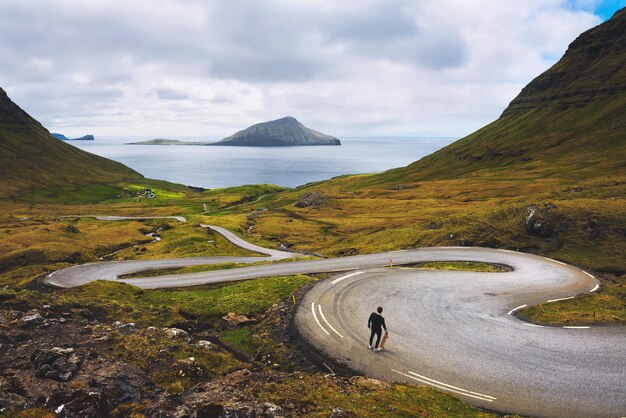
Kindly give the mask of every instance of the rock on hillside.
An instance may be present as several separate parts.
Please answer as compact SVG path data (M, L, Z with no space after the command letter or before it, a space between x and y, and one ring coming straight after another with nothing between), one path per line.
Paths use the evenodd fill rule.
M292 117L288 116L277 120L256 124L249 127L230 136L213 145L244 146L298 146L321 145L341 145L340 140L332 136L327 135L306 127Z
M10 100L5 91L0 88L0 197L16 195L38 188L85 184L95 182L110 182L132 178L139 178L142 176L122 164L88 153L54 138L41 124Z

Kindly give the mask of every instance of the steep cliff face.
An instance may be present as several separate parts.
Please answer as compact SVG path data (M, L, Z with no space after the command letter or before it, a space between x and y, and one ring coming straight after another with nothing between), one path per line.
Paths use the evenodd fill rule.
M524 175L557 176L571 178L580 178L607 173L623 173L626 168L626 9L622 9L606 22L583 33L572 43L560 61L527 85L510 104L499 119L468 136L431 155L408 166L381 174L376 182L407 180L440 179L517 172Z
M215 144L216 145L249 146L295 146L318 145L341 145L340 140L334 137L327 135L306 127L299 122L294 118L289 116L277 120L256 124L249 127L230 136Z
M626 8L616 12L614 17L605 23L582 34L572 42L562 59L554 66L527 85L505 110L503 116L518 114L533 109L555 105L562 109L585 106L596 100L603 100L624 93L626 89L626 23Z
M93 182L109 182L129 178L141 177L138 173L119 163L82 151L55 138L38 122L10 100L5 91L0 88L0 197L19 194L32 189L71 185L78 185Z

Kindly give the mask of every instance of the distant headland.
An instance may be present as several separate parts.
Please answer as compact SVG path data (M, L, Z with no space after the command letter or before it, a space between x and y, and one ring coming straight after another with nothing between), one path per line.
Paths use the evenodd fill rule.
M85 135L81 137L77 138L69 138L62 134L58 133L51 133L52 136L56 138L64 141L83 140L92 141L96 138L92 135Z
M306 127L291 116L288 116L283 118L267 122L255 124L230 136L225 138L218 142L193 142L164 139L156 139L145 141L128 143L132 145L187 145L220 146L240 146L263 147L302 146L337 145L341 145L340 140L333 136L327 135L312 129Z
M127 143L127 145L212 145L213 143L193 141L184 141L168 139L153 139L149 140L137 142Z

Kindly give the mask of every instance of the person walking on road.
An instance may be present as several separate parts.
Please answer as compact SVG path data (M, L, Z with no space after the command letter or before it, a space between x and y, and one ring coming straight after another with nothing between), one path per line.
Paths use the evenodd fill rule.
M380 351L379 345L381 340L382 332L383 327L386 333L387 330L384 317L381 315L383 311L383 307L378 307L377 312L373 312L370 316L368 322L368 327L371 331L369 342L369 349L372 349L373 347L376 352ZM372 345L375 334L377 338L374 346Z

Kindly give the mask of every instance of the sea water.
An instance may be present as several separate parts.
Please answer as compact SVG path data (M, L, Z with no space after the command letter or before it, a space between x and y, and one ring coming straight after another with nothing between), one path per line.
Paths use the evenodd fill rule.
M94 141L70 141L69 144L98 155L123 163L149 178L160 179L182 184L207 188L218 188L249 184L269 183L287 187L293 187L346 174L378 173L393 168L404 166L425 156L453 142L456 138L378 137L374 138L341 138L342 146L253 147L166 145L128 145L124 143L134 141L127 138L98 138Z

